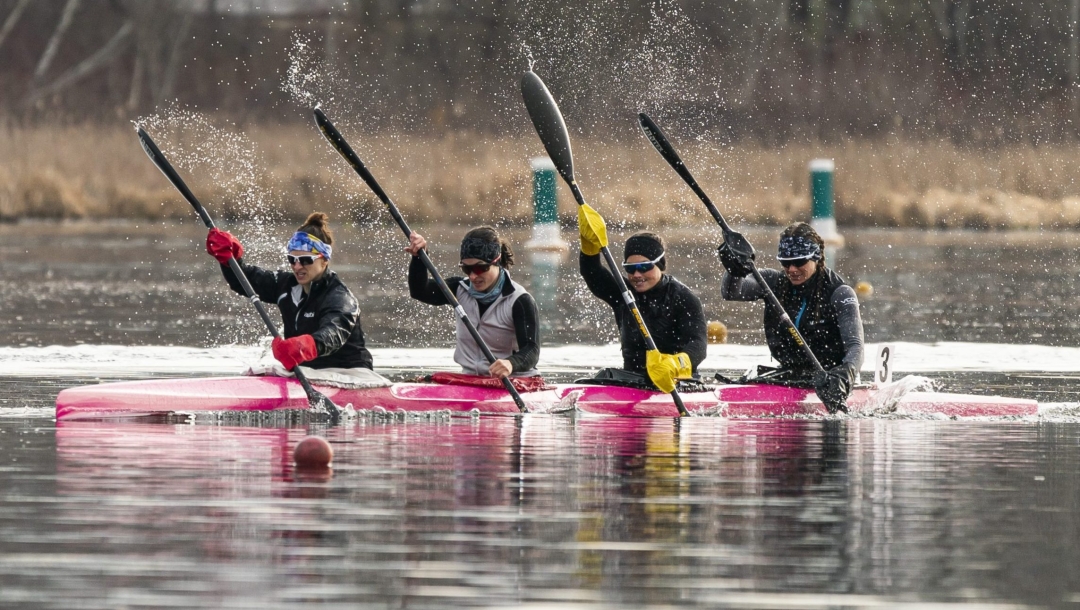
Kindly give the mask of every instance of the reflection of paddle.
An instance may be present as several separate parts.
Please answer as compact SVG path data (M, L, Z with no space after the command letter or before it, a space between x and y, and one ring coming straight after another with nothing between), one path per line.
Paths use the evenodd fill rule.
M569 136L561 113L553 97L541 79L534 72L530 71L525 73L521 82L522 95L528 112L536 130L549 156L559 172L568 185L579 206L585 206L585 201L574 178L572 153ZM624 302L634 317L643 336L647 349L659 351L641 316L633 295L629 290L615 261L605 243L600 248L622 293ZM677 390L673 389L670 394L679 411L680 415L685 416L689 414Z
M215 224L206 210L190 190L151 138L142 128L138 126L137 133L142 147L151 160L172 184L192 206L208 229L215 228ZM335 423L340 419L340 408L327 397L313 388L300 368L296 366L292 371L302 386L307 395L311 409L328 413ZM256 309L274 338L281 338L276 326L267 313L236 259L230 257L229 266L240 283L245 293Z
M700 198L723 231L724 241L728 243L731 250L739 254L743 260L748 261L749 269L765 294L767 302L780 314L781 321L803 353L817 371L824 371L822 366L759 271L752 260L754 249L744 236L733 230L698 184L682 160L658 125L644 113L639 113L639 123L644 134L662 156ZM842 405L825 404L831 413Z
M404 233L407 239L411 236L412 232L396 206L383 190L374 177L333 124L317 106L314 110L316 123L326 138L386 206L392 216ZM418 256L436 282L444 297L451 306L489 362L494 363L495 357L431 261L425 250L421 250ZM521 412L527 412L527 408L522 398L508 377L504 377L501 382L515 402Z

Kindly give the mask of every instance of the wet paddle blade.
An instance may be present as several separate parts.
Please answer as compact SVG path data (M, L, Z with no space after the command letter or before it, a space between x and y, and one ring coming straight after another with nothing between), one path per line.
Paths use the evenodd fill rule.
M569 183L574 182L573 160L569 135L561 113L552 95L538 75L531 71L524 73L521 83L521 90L526 109L543 144L550 158L563 178Z

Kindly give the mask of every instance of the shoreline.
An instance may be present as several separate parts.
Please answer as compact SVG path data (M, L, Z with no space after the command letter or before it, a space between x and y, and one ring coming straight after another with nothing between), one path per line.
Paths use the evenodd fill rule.
M835 160L836 222L845 227L1064 230L1080 229L1080 150L1073 146L1013 144L994 150L965 150L944 142L919 142L885 138L824 144L801 144L772 149L749 143L727 145L693 141L679 150L699 182L732 224L774 226L810 216L808 161L819 156ZM154 137L198 197L218 219L293 222L316 208L360 225L378 222L384 207L312 128L298 125L251 126L242 131L209 126L205 120L158 129ZM24 220L181 220L192 214L190 208L148 161L127 126L5 127L10 145L0 152L0 223ZM530 158L544 154L537 138L513 135L495 137L450 131L440 136L393 134L351 135L355 148L406 217L426 222L528 226L532 220ZM701 226L712 222L704 206L644 141L607 143L586 139L575 141L576 174L587 200L615 228ZM559 218L565 228L576 225L576 206L565 185L558 181Z

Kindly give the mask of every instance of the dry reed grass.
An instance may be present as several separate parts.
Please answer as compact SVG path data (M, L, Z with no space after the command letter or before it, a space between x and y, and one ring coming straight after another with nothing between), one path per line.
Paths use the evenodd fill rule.
M945 228L1080 228L1080 148L1064 145L1018 145L990 151L960 149L948 143L877 140L824 145L793 145L773 150L746 143L723 147L702 142L678 146L701 184L732 222L780 224L809 215L807 162L817 156L836 161L836 211L840 224ZM24 127L3 127L6 145L0 148L0 220L106 218L168 219L190 217L191 211L144 156L131 130L122 126ZM438 138L383 134L353 139L354 146L407 217L438 222L525 224L531 220L529 157L543 153L535 137L451 133ZM294 126L254 126L237 135L250 144L246 170L233 169L235 150L221 151L216 159L212 142L201 142L204 155L173 156L192 189L222 218L258 217L296 219L317 208L359 222L382 222L381 205L312 127ZM712 223L700 202L645 142L614 143L575 141L576 176L587 198L612 224L630 226L668 226ZM560 215L572 223L576 205L560 184ZM168 155L185 147L166 136L154 136Z

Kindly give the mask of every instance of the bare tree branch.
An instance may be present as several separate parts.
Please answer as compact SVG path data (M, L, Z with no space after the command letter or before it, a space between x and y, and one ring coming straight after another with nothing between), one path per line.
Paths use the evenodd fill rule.
M0 46L2 46L5 40L19 20L26 7L30 4L30 0L20 0L18 3L9 14L3 25L0 29Z
M75 13L81 0L68 0L60 19L38 63L33 76L33 81L35 85L41 81L53 61L65 34L72 22Z
M106 44L93 55L59 77L47 86L33 90L27 97L24 103L28 106L45 96L61 91L96 70L106 65L122 52L134 28L133 22L128 20Z
M193 12L187 12L182 19L179 29L174 40L168 61L162 79L162 85L155 100L155 105L159 105L167 99L173 96L176 77L179 68L181 55L184 42L187 38L194 18Z

